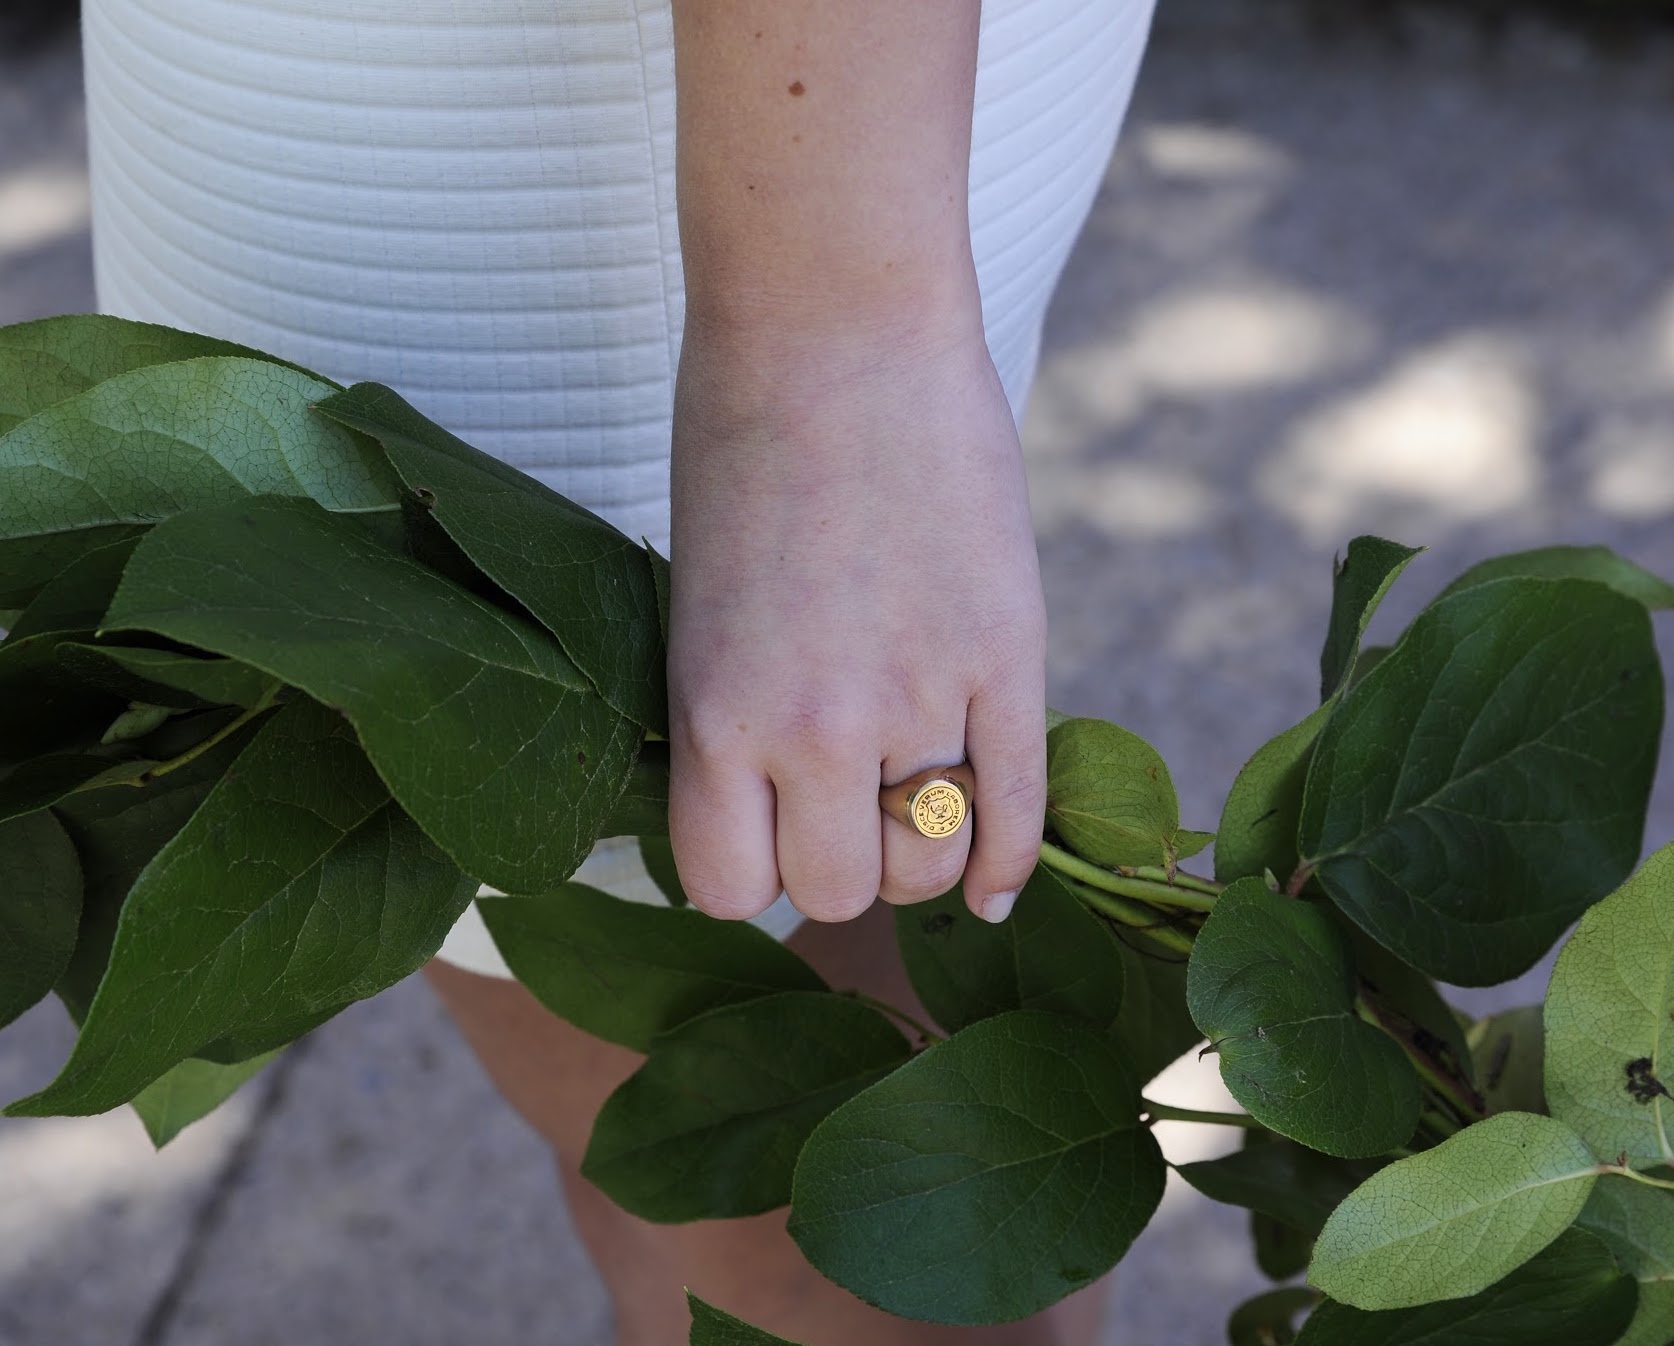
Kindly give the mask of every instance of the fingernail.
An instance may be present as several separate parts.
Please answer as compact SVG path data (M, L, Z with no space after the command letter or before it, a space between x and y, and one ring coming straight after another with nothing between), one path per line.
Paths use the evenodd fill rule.
M982 904L981 915L984 920L996 924L1004 921L1011 912L1018 895L1017 889L990 895Z

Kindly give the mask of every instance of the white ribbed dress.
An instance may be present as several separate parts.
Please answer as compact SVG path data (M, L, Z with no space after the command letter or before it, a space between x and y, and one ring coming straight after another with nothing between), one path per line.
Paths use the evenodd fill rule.
M675 205L673 40L669 0L83 0L96 281L102 311L203 332L265 349L342 381L386 382L450 430L666 550L669 530L668 449L684 301ZM984 0L970 178L970 225L989 347L1015 412L1020 414L1035 367L1046 306L1109 159L1143 51L1153 0ZM606 842L577 876L624 895L656 900L634 851ZM508 975L473 909L450 936L442 956L479 971ZM783 898L760 922L783 936L798 920Z

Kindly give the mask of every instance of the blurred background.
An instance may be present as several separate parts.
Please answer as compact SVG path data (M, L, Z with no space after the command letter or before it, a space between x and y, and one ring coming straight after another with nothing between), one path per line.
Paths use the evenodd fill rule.
M1375 3L1370 0L1164 0L1127 131L1059 295L1025 435L1051 618L1051 703L1121 721L1156 743L1173 766L1187 826L1211 827L1242 759L1313 706L1334 551L1359 530L1430 546L1395 589L1371 636L1386 639L1463 566L1491 552L1562 541L1605 542L1674 577L1674 44L1673 5L1614 0ZM565 1217L545 1151L497 1098L424 985L415 980L347 1013L289 1053L219 1113L155 1156L133 1116L0 1123L0 1346L366 1346L610 1345L609 1308ZM0 315L0 323L92 308L79 56L69 3L0 1ZM1231 1306L1265 1285L1250 1259L1244 1217L1171 1182L1161 1213L1113 1278L1104 1345L1213 1346ZM43 1085L70 1049L71 1025L51 1002L0 1038L0 1098ZM1154 1092L1167 1102L1224 1106L1212 1065L1185 1061ZM1175 1124L1157 1128L1177 1162L1233 1148L1236 1134ZM1508 988L1456 996L1473 1013L1542 996L1545 966ZM1674 839L1674 769L1664 769L1647 837ZM1674 656L1674 622L1663 620L1664 659Z

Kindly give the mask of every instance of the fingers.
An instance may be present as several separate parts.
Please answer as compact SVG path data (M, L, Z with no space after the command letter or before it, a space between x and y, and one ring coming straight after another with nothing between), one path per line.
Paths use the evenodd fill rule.
M988 921L1004 921L1039 857L1046 801L1044 674L988 684L970 702L967 721L967 752L975 775L974 838L964 876L965 898L972 911Z
M878 801L878 766L875 752L835 751L802 758L799 766L776 770L773 780L778 803L776 841L780 879L793 905L812 920L846 921L864 912L879 895L882 869L882 816Z
M972 823L970 814L952 836L930 839L890 814L883 817L883 880L879 896L888 903L900 905L929 900L953 888L964 871L971 844ZM951 765L964 760L965 725L962 719L934 738L934 750L915 759L902 756L889 758L883 765L883 783L892 783L906 779L927 768Z
M726 919L747 919L769 908L780 892L775 854L775 799L772 785L761 772L740 761L716 761L677 736L671 741L670 838L680 880L692 904L711 916Z

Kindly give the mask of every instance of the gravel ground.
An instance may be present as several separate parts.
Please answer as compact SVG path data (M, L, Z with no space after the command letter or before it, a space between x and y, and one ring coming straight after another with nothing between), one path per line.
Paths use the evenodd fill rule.
M1188 824L1211 826L1237 766L1264 738L1310 709L1334 548L1365 529L1427 545L1378 621L1387 635L1463 565L1494 551L1555 541L1606 541L1664 574L1674 574L1674 180L1668 171L1674 43L1651 34L1606 48L1526 23L1489 35L1431 12L1376 28L1314 27L1279 0L1166 0L1128 130L1060 296L1026 433L1051 617L1053 704L1117 719L1153 739L1173 764ZM610 1312L563 1214L543 1151L495 1096L426 990L415 981L341 1016L226 1109L154 1158L131 1117L0 1123L0 1346L265 1346L266 1342L608 1346ZM91 307L77 59L66 46L0 68L0 322ZM1160 1215L1115 1276L1105 1345L1211 1346L1231 1305L1259 1288L1239 1216L1172 1187ZM70 1043L61 1011L43 1005L0 1040L0 1092L12 1098L48 1078ZM1212 1072L1174 1071L1160 1096L1211 1108L1219 1096ZM1219 1151L1232 1138L1174 1125L1164 1141L1177 1159ZM1544 969L1508 990L1459 996L1473 1010L1539 997ZM1656 794L1649 839L1674 837L1674 776Z

